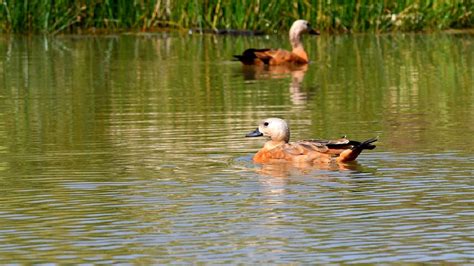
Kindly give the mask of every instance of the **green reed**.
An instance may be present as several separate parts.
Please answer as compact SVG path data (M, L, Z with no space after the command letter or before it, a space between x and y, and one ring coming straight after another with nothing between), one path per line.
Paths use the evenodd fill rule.
M4 32L37 32L50 33L101 30L111 31L124 30L150 30L174 28L183 29L193 28L214 30L219 29L260 30L268 32L282 30L286 31L293 21L300 18L309 20L320 30L334 32L379 32L433 30L452 28L470 28L474 26L474 2L470 0L400 0L396 1L386 0L301 0L291 1L269 0L243 0L239 1L221 0L76 0L0 0L0 30Z

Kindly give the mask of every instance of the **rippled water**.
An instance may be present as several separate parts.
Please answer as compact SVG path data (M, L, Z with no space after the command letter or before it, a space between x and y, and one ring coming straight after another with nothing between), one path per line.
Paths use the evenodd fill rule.
M474 213L473 209L474 143L474 36L467 34L325 36L305 38L305 45L313 61L307 68L290 71L283 69L244 69L230 57L248 47L286 46L286 36L253 37L195 36L172 34L145 34L141 35L40 37L34 36L2 36L0 44L0 202L0 261L7 263L243 263L434 262L445 261L467 263L474 261ZM293 139L348 137L360 140L379 135L378 147L361 155L356 163L343 168L332 166L323 169L294 167L287 165L254 165L250 157L263 143L264 139L247 139L243 137L259 120L270 116L283 117L290 122Z

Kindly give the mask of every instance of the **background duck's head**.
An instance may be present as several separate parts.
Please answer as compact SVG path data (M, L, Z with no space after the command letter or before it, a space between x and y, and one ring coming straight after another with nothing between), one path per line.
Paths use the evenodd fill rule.
M301 34L305 33L319 35L319 32L313 29L308 21L304 20L296 20L292 25L290 29L289 34L290 40L295 40L300 39Z
M290 134L289 128L287 123L283 119L277 118L267 118L261 122L256 130L247 134L246 137L253 137L264 136L269 138L273 141L279 142L283 141L287 144L289 142Z

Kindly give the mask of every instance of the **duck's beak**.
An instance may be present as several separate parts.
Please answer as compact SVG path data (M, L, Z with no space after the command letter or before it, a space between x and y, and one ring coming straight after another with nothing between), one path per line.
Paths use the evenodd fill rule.
M311 29L308 30L308 34L315 35L320 35L320 32L316 30L311 28Z
M258 128L255 129L255 130L245 135L245 137L256 137L263 136L263 133L260 132Z

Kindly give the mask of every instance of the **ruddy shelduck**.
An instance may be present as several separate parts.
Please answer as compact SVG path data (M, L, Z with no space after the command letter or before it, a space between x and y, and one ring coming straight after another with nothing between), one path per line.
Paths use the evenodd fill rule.
M296 20L291 27L289 33L289 37L292 47L292 52L281 49L248 49L243 52L242 55L233 55L245 65L271 65L294 64L299 65L308 64L309 61L308 56L303 46L302 39L302 34L306 33L311 34L319 35L319 32L311 28L310 24L305 20Z
M264 136L269 138L262 149L259 150L253 157L254 162L259 163L285 162L306 163L326 163L335 162L342 163L355 160L362 151L366 149L373 150L376 146L371 143L377 141L377 138L372 138L362 142L350 140L345 137L334 140L306 140L294 142L289 142L290 138L290 131L288 125L283 119L277 118L269 118L262 121L259 125L257 129L247 134L246 137L255 137Z

